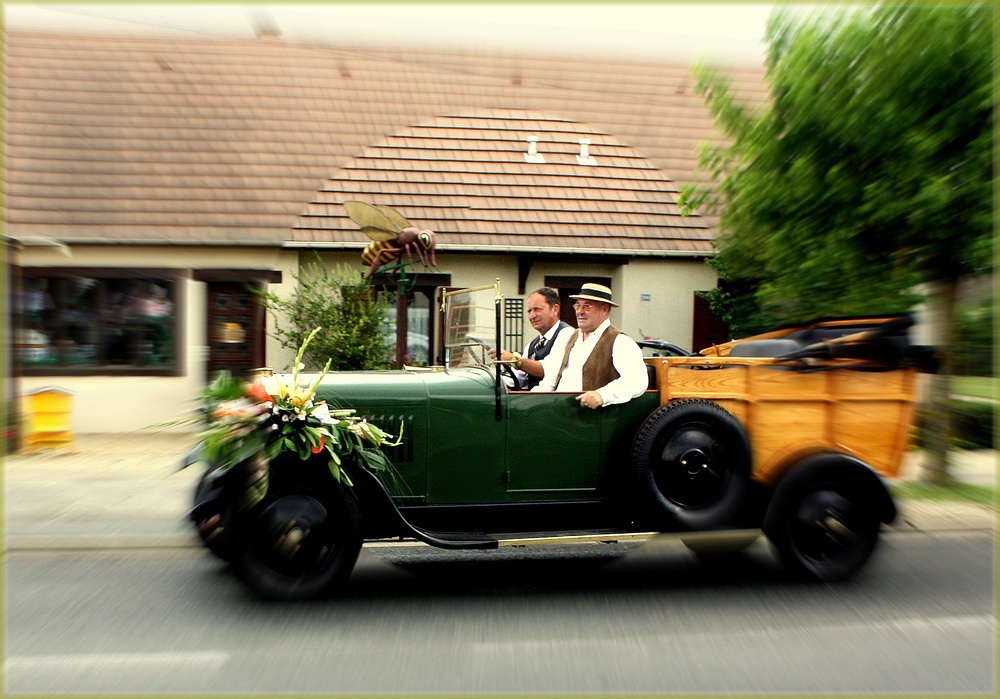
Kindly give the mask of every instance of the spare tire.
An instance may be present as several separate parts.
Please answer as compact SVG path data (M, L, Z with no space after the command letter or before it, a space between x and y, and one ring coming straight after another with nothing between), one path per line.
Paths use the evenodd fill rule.
M692 398L671 401L655 410L641 426L633 442L632 463L642 496L656 520L679 529L698 530L716 528L730 523L740 512L748 493L751 470L751 452L749 440L740 422L730 413L716 403L703 399Z

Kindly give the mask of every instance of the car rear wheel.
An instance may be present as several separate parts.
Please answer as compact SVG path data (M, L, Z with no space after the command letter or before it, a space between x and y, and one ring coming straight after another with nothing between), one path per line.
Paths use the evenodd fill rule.
M826 457L826 463L818 460L819 468L808 468L792 473L779 483L767 513L764 530L785 567L797 576L828 582L845 580L862 568L876 548L880 527L880 520L876 496L859 480L842 477L836 469L836 457Z
M230 534L235 554L233 564L241 579L258 594L267 599L308 599L328 594L346 582L356 562L362 543L360 510L354 494L344 487L331 481L318 487L286 487L268 494L260 503L240 515Z
M632 460L635 473L653 513L684 529L709 529L731 522L740 511L747 493L751 466L749 441L740 423L734 416L717 404L704 399L680 399L663 405L650 415L639 430L633 443Z

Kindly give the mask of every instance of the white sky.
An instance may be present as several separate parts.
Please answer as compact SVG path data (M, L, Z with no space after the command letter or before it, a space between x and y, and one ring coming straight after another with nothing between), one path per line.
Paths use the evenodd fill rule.
M589 3L517 4L452 3L433 4L405 3L240 5L162 4L64 5L4 4L7 29L42 29L107 32L137 34L168 31L175 34L254 39L251 19L257 15L268 18L280 28L284 40L322 42L361 40L377 45L401 43L455 46L461 48L491 47L517 51L553 50L589 53L746 60L762 57L761 39L773 4L662 3L620 4ZM795 6L805 11L815 6Z

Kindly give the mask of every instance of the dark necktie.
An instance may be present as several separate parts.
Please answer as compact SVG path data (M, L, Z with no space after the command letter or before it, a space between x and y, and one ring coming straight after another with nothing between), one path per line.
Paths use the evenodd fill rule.
M535 348L533 354L537 355L541 351L545 344L546 339L543 335L537 343Z

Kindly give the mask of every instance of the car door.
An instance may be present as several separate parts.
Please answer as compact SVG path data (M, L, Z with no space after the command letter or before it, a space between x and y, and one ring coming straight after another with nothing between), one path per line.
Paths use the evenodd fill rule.
M508 501L561 500L586 499L596 494L599 478L599 464L602 456L601 411L582 409L576 399L577 393L512 393L505 396L506 436L506 476Z
M444 504L494 503L504 501L505 422L496 418L495 383L492 374L485 369L462 368L453 371L428 374L425 379L429 399L427 441L427 504Z

